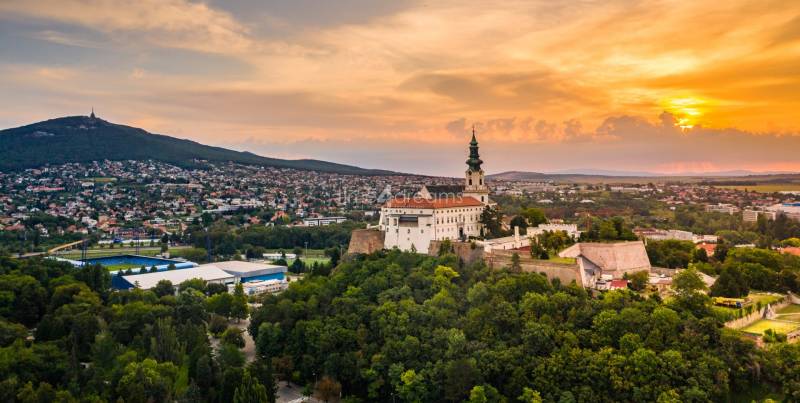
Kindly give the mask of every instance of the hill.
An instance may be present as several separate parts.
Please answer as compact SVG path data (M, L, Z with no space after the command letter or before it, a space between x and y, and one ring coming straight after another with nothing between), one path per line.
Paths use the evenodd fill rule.
M84 116L73 116L53 119L20 127L0 131L0 170L14 170L74 162L78 163L102 160L156 160L185 167L202 166L201 160L216 162L229 162L275 167L359 175L392 175L397 173L391 171L370 169L311 159L290 160L264 157L248 152L242 152L205 145L192 141L148 132L143 129L111 123L102 119Z

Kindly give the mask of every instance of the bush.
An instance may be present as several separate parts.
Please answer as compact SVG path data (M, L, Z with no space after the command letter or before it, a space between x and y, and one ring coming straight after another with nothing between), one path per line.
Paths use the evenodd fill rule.
M242 335L243 331L237 328L233 327L228 327L222 334L220 338L222 343L226 344L230 344L235 346L242 349L245 345L245 341Z
M208 324L208 328L211 333L217 337L221 337L219 336L228 329L228 322L226 318L222 316L215 314L211 314Z

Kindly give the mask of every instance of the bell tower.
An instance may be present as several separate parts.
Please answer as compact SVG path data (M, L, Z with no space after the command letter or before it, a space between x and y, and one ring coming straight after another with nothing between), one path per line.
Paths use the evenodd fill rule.
M466 197L472 197L485 204L489 204L489 190L485 183L484 172L481 167L483 162L480 158L479 153L479 147L476 138L474 126L473 125L472 138L469 147L470 150L469 157L466 162L468 166L465 177L465 186L463 194Z

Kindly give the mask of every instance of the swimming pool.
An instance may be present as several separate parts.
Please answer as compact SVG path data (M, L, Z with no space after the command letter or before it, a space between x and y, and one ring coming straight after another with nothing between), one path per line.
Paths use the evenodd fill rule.
M123 265L127 265L139 267L144 266L148 269L153 266L157 267L162 265L167 266L172 263L173 264L185 263L184 262L175 260L137 255L121 255L117 256L111 256L85 259L83 262L90 265L95 264L99 264L105 267Z

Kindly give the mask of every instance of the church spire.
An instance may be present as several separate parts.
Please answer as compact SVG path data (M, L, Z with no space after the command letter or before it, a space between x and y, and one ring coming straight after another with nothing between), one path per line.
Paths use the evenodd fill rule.
M481 170L481 165L483 162L480 158L478 150L479 149L477 139L476 141L475 129L473 124L472 133L472 138L469 146L470 150L469 158L466 162L469 168L469 171L476 172Z
M90 117L90 118L94 119L96 117L92 106Z

